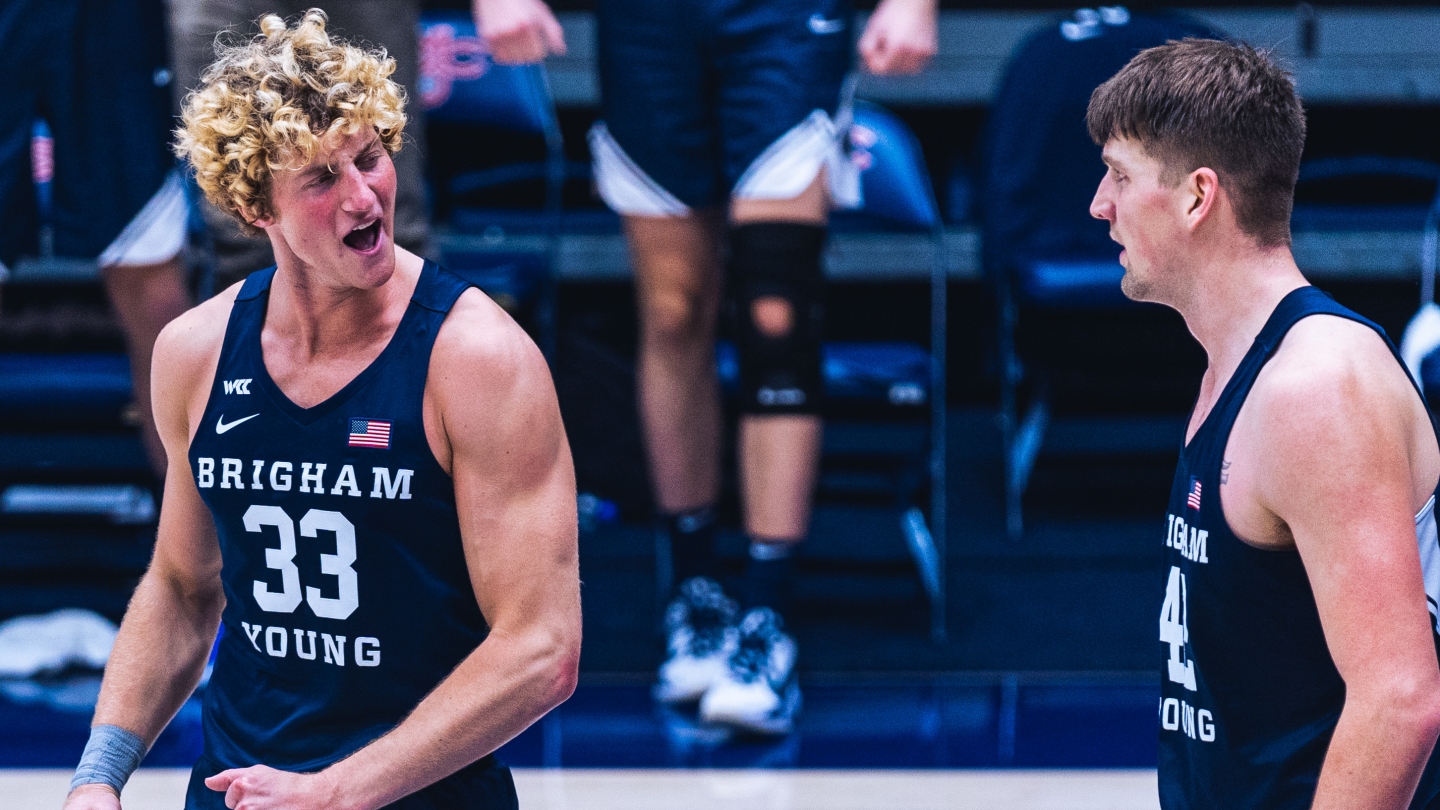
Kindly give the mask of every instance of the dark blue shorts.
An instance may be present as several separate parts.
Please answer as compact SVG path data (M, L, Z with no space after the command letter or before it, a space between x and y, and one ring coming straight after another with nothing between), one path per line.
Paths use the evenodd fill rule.
M36 118L47 120L54 139L53 221L55 254L90 259L100 255L160 190L176 161L167 149L173 123L167 63L165 15L161 0L6 0L0 4L0 74L6 82L0 107L0 264L36 252L39 218L30 157L31 132Z
M634 163L648 181L691 209L724 203L756 159L820 110L827 121L837 112L853 52L852 11L848 0L600 0L597 13L600 76L604 129L624 154L617 159Z

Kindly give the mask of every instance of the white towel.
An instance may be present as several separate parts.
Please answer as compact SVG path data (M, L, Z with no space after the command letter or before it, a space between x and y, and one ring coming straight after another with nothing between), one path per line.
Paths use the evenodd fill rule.
M103 617L91 611L71 608L58 610L44 615L18 617L0 624L0 678L26 678L46 673L58 672L74 665L102 670L108 660L117 632L116 626Z

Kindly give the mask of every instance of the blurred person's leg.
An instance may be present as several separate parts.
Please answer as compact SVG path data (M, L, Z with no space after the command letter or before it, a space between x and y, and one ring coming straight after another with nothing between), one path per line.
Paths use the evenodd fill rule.
M166 467L166 454L155 427L150 396L151 362L155 341L162 328L190 307L186 267L179 255L165 261L148 264L118 264L101 269L106 289L126 338L134 394L141 422L140 428L147 456L158 477L163 477Z
M822 422L812 401L785 408L749 403L739 425L738 450L740 489L744 508L745 530L751 544L746 576L747 602L782 609L792 574L793 546L807 536L823 435ZM779 278L786 270L813 261L817 263L807 271L812 280L820 278L818 262L830 206L823 169L799 196L788 199L735 199L731 205L732 259L767 262L758 274L760 282L793 287L806 285L802 270L792 285ZM782 374L810 378L797 388L812 398L824 383L819 363L819 320L821 316L817 290L797 296L812 311L796 313L796 297L763 289L752 298L742 290L735 319L748 318L754 339L763 345L749 357L752 367L766 350L788 356L771 360L767 369L752 369L747 373L758 378L752 388L774 391L787 384ZM748 240L756 246L736 251L735 240Z
M713 577L714 508L720 492L720 406L714 363L714 338L722 281L720 258L725 198L709 74L702 51L703 21L694 19L695 3L669 0L602 0L597 7L599 66L604 119L589 135L599 191L609 206L622 215L635 274L640 331L637 396L661 531L669 538L676 586L694 577Z
M719 495L720 409L718 387L714 369L714 338L720 298L721 272L719 259L720 217L713 212L682 217L625 217L624 224L632 260L640 319L639 378L640 412L654 481L656 505L667 514L685 513L712 505Z
M784 611L793 578L793 553L808 532L823 433L820 414L823 403L822 335L825 280L822 265L833 186L845 169L840 144L845 78L851 62L851 8L847 0L739 0L730 11L717 47L718 104L727 182L731 191L728 269L741 364L742 392L738 456L749 553L744 590L748 604Z
M164 10L159 0L80 0L73 26L74 49L52 75L47 110L55 144L54 214L56 255L95 258L126 339L142 438L155 475L164 477L164 453L156 435L149 396L151 351L160 329L189 305L184 268L179 256L184 243L187 211L181 178L168 148L172 121Z
M408 96L405 147L393 157L397 177L395 237L398 246L428 256L429 225L424 180L424 118L415 86L418 79L418 0L337 0L323 7L330 19L328 30L340 36L384 47L396 61L395 81L407 89ZM214 58L213 44L218 33L228 31L240 36L254 35L256 20L265 13L298 16L316 4L300 0L170 0L171 40L175 63L177 100L197 84L200 75ZM252 272L275 263L268 238L244 234L229 216L202 200L202 214L214 242L215 292L239 281Z

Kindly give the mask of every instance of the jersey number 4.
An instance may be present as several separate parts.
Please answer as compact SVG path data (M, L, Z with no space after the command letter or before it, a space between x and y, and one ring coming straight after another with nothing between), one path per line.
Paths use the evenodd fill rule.
M338 583L338 597L324 597L318 587L305 587L304 600L317 617L345 620L358 606L358 578L353 566L356 559L356 538L354 525L339 512L311 509L299 521L299 536L317 538L319 530L334 532L336 547L336 554L320 554L321 573L337 577ZM272 526L277 530L280 542L279 548L265 548L266 567L281 572L282 589L278 592L272 591L268 583L258 580L253 581L253 595L260 608L268 612L292 613L302 601L299 571L293 560L297 552L295 523L283 509L277 506L251 505L242 519L248 532L261 533L264 526Z
M1185 648L1188 643L1187 598L1186 579L1177 565L1171 567L1159 621L1160 641L1169 645L1168 677L1171 681L1182 684L1186 689L1193 691L1197 689L1195 676L1194 661L1187 657Z

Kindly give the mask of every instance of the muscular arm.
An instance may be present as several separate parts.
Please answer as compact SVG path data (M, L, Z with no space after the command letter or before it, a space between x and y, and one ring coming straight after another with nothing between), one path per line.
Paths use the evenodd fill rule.
M1414 448L1434 445L1412 389L1372 333L1366 351L1356 352L1340 344L1311 344L1321 350L1283 368L1262 388L1258 458L1261 468L1254 487L1262 503L1289 528L1310 580L1331 655L1346 685L1345 704L1327 753L1313 807L1318 808L1407 808L1440 729L1440 681L1415 536L1415 501L1434 485L1434 463L1415 458Z
M437 338L427 385L427 429L440 461L454 479L464 549L477 600L490 629L489 636L390 733L316 775L288 774L259 766L222 772L206 783L251 808L380 808L451 774L498 748L570 695L576 682L581 633L574 470L546 363L529 338L490 301L472 290L457 303Z
M152 743L196 687L216 633L224 599L220 581L220 555L212 518L201 500L188 467L191 415L199 415L215 367L221 334L216 334L215 323L222 331L225 321L214 314L230 304L225 296L183 316L161 332L154 353L152 390L157 427L170 461L154 556L128 607L107 665L93 723L121 727ZM118 799L106 785L86 785L75 789L65 807L115 807Z

